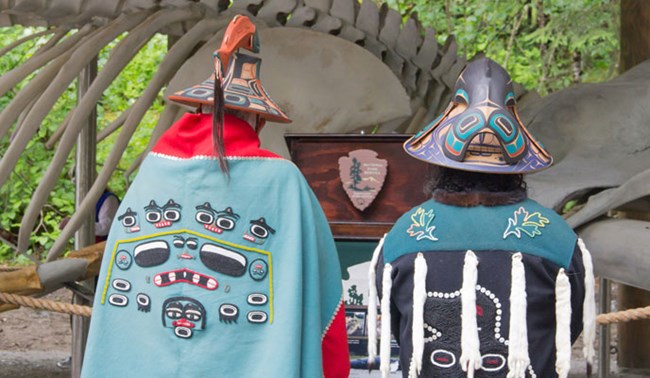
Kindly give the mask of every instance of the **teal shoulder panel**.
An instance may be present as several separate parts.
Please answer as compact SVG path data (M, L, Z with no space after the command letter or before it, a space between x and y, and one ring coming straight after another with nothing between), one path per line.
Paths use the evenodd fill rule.
M526 200L516 204L492 207L479 206L473 207L460 207L446 205L433 200L429 200L415 207L400 217L386 238L384 248L385 261L390 262L405 254L422 251L485 250L498 250L517 251L545 258L567 269L572 256L577 237L561 216L550 209L544 207L532 200Z

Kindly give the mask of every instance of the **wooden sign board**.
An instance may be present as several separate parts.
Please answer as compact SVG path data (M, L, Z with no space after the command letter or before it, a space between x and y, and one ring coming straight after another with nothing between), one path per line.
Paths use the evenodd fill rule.
M406 211L429 198L431 194L425 193L424 187L435 167L406 155L401 145L411 136L400 134L376 134L372 135L354 134L286 134L285 137L292 160L300 169L321 204L330 225L332 232L337 240L377 240L390 230L395 221ZM350 153L359 150L368 150L376 152L376 159L386 160L387 164L383 185L372 202L362 210L356 206L346 192L342 179L347 177L349 170L341 174L339 159L356 155Z

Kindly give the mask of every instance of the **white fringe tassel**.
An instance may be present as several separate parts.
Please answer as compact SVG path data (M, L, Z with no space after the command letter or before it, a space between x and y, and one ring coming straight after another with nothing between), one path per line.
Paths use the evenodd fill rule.
M422 253L418 253L414 265L414 279L413 302L412 341L412 345L413 351L412 362L415 366L415 369L409 369L409 377L416 377L420 374L422 367L422 362L424 351L424 307L427 296L426 287L426 280L428 268L426 261Z
M409 361L409 366L408 377L410 378L415 377L417 378L417 374L415 371L415 363L414 365L413 360L412 357L410 363Z
M530 362L528 350L527 329L527 310L526 287L525 272L522 258L522 254L519 252L512 255L511 280L510 305L509 341L508 352L508 371L507 378L524 378Z
M380 346L380 369L382 378L388 377L390 373L391 334L390 295L391 297L392 283L392 266L387 263L384 268L382 280L382 289L381 310L382 314Z
M555 337L556 351L556 360L555 367L559 378L567 378L570 369L571 359L571 330L570 326L571 320L571 289L569 280L562 267L557 274L555 291L556 295L556 333Z
M582 256L584 268L585 297L583 305L583 343L584 341L583 352L584 356L588 363L592 365L595 355L595 347L594 347L596 336L596 312L595 295L594 291L595 287L595 283L593 271L593 265L591 256L582 239L578 238L578 244L582 252Z
M468 250L465 256L463 271L463 281L461 291L462 313L461 348L462 352L460 358L460 363L463 371L467 371L467 378L474 378L474 371L481 368L482 362L479 345L480 345L476 315L476 289L478 272L477 271L478 260L472 251Z
M377 301L376 272L379 256L382 250L385 238L385 235L379 242L373 254L370 264L368 276L369 280L368 285L369 289L367 325L368 335L368 363L373 364L377 354Z

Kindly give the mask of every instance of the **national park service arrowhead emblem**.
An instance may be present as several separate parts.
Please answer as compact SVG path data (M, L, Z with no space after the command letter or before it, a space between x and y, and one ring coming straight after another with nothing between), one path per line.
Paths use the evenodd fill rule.
M361 211L365 210L374 200L381 190L384 183L387 172L388 164L387 160L377 158L377 151L365 149L348 152L348 156L339 157L339 172L342 184L345 191L354 206Z

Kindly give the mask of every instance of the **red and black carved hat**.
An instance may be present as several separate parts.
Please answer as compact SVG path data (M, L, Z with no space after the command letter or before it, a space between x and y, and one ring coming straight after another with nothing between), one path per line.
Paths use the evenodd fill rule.
M259 79L261 59L237 52L238 48L244 48L255 53L259 52L259 41L255 26L247 16L238 15L233 18L225 32L221 46L214 54L215 73L201 83L175 93L168 98L171 100L183 104L195 107L200 111L203 106L214 106L215 90L215 76L219 78L223 92L223 107L256 114L263 120L282 123L292 122L287 116L269 96L264 89Z
M542 145L533 138L521 121L517 111L511 78L505 70L495 62L485 57L470 63L460 75L456 83L452 99L446 110L429 125L405 142L404 149L409 155L432 164L461 170L492 173L513 174L535 172L549 167L552 163L552 158Z
M169 96L170 100L183 104L196 107L198 111L202 112L204 106L211 107L213 125L212 129L214 150L218 158L221 169L225 174L229 175L229 166L225 156L224 133L225 109L229 109L256 114L255 132L259 133L267 120L283 123L292 122L269 97L259 81L259 76L261 59L236 52L240 47L256 53L259 52L259 41L255 25L246 16L236 15L227 27L220 47L214 54L214 74L204 82Z

